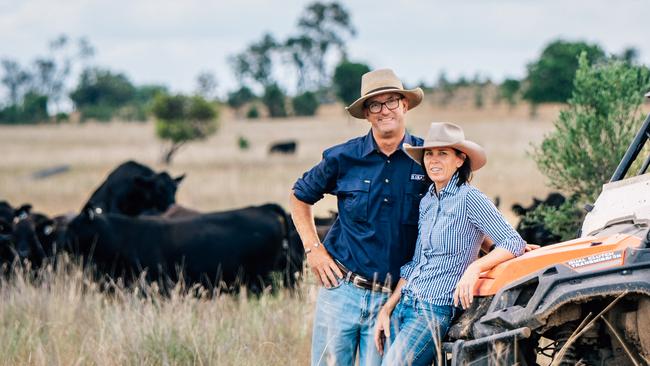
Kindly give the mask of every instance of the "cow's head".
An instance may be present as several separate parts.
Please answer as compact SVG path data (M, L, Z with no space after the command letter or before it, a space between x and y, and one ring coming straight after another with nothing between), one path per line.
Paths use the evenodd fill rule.
M38 266L46 256L42 243L37 234L36 221L43 221L50 220L44 215L31 213L31 205L23 205L15 211L16 213L12 227L11 239L15 253L21 260L27 259L34 265Z
M0 234L7 234L7 235L11 234L12 230L12 223L13 219L8 221L3 218L0 218Z
M42 247L48 256L54 256L59 249L63 249L65 245L65 234L67 229L68 219L64 216L58 216L54 218L50 218L44 215L36 213L37 214L32 214L36 235Z
M103 209L88 202L75 218L70 221L65 230L65 245L68 246L67 249L73 252L87 252L96 240L98 229L102 227L105 223L105 213Z
M186 175L182 175L173 179L166 171L152 176L139 176L134 178L134 183L137 194L142 199L141 203L142 207L139 213L148 212L156 212L161 213L166 211L171 205L175 203L175 197L178 186Z
M15 216L15 211L13 207L6 201L0 201L0 220L1 220L5 222L10 222L12 221L14 216Z

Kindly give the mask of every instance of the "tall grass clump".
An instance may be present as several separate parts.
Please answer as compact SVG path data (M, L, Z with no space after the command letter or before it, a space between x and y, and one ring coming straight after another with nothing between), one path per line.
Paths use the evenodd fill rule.
M178 285L166 295L161 295L156 286L141 282L127 288L119 283L110 283L97 280L79 264L60 256L56 266L47 265L35 272L19 265L8 267L9 274L0 279L0 365L261 365L301 365L308 362L311 325L306 319L311 319L313 301L309 295L310 285L303 285L294 295L285 290L264 294L259 297L248 297L244 290L237 295L221 294L207 297L198 287L190 292Z

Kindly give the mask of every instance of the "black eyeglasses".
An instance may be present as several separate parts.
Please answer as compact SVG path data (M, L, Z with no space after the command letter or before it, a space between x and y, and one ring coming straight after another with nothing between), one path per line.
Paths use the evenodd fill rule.
M387 100L383 103L375 101L368 104L367 107L370 113L380 113L384 105L385 105L388 110L395 110L399 105L399 101L403 98L393 98Z

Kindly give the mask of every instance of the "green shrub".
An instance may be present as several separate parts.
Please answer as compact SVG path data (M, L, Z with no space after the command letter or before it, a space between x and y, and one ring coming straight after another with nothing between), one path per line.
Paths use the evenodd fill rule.
M336 89L337 96L347 105L351 104L360 97L361 79L362 75L370 71L370 69L368 65L360 63L354 63L344 60L336 67L334 72L333 83Z
M521 81L514 79L506 79L499 85L499 97L505 99L512 108L517 102L517 98L520 91L521 85Z
M248 139L243 136L239 136L238 139L238 146L240 150L247 150L250 146Z
M252 90L246 86L242 86L241 88L233 92L228 93L227 103L231 107L237 110L247 103L255 99L256 97Z
M578 66L578 58L582 53L586 54L585 59L592 64L604 59L606 53L596 44L588 44L584 42L570 42L558 40L547 45L538 60L528 65L527 87L524 93L524 98L534 104L549 102L565 102L571 97L574 83L573 82Z
M169 146L166 150L164 157L164 162L170 164L174 154L185 144L191 141L203 139L217 131L218 126L217 121L218 114L216 108L202 97L198 96L189 97L180 94L172 96L160 94L155 99L152 110L156 120L156 132L158 137L169 142Z
M292 101L294 113L299 116L314 116L319 105L319 103L314 93L309 91L294 97Z
M548 227L553 228L558 235L567 235L579 229L580 221L569 219L575 216L575 211L587 203L593 203L601 191L602 184L607 183L644 119L639 107L643 101L643 95L650 87L650 72L647 68L634 66L622 61L611 60L591 67L586 53L582 53L579 59L579 65L573 85L573 92L566 109L561 112L559 118L554 122L555 130L546 135L540 146L535 147L532 155L540 171L548 177L552 187L572 196L571 203L563 206L557 210L540 209L539 215Z
M69 94L76 107L81 113L82 120L93 118L102 121L108 121L119 108L128 104L133 101L137 94L137 90L128 79L125 75L98 68L91 68L83 71L78 86Z
M47 110L48 97L33 92L29 92L25 94L21 103L17 105L11 105L0 110L0 123L13 124L31 124L48 121L49 116Z
M68 122L70 118L69 114L64 112L60 112L55 115L55 120L57 123Z
M108 122L112 119L115 108L111 106L103 104L96 105L87 105L79 109L81 116L81 121L96 120L102 122Z
M257 107L258 106L252 105L248 111L246 117L250 119L255 119L259 118L259 111Z
M263 95L262 100L264 104L267 108L270 116L274 118L279 117L286 117L287 115L285 104L285 99L286 95L278 85L274 83L266 87Z

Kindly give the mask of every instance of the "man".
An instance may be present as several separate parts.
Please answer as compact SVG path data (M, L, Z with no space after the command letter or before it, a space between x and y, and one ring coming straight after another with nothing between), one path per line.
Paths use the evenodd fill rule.
M312 365L326 364L353 365L358 349L360 365L377 365L381 363L381 357L374 346L373 335L376 315L399 279L399 268L412 257L417 235L419 201L426 189L423 169L401 150L402 144L421 145L422 139L412 136L406 131L405 114L421 102L424 93L420 88L406 90L392 70L380 69L363 74L361 85L361 97L345 109L354 117L367 119L371 126L369 133L324 151L322 161L302 176L295 184L290 198L292 217L304 245L308 264L319 282L323 285L318 294L312 338ZM318 240L311 207L326 193L337 195L339 215L323 243Z

